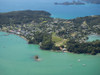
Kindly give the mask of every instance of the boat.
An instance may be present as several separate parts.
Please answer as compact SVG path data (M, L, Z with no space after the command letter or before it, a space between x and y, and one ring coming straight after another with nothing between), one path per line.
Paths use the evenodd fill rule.
M80 62L80 59L78 59L78 62Z

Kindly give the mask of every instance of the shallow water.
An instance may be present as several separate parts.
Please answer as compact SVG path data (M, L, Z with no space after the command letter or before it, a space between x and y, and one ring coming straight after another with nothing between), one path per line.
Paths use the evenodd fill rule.
M7 36L0 36L0 75L99 75L100 73L100 54L96 55L97 56L82 54L65 53L59 52L53 52L41 50L40 49L38 45L30 45L26 43L28 42L18 36L11 34ZM59 5L54 5L54 2L60 2L67 1L65 0L0 0L0 12L4 12L20 10L26 10L30 9L33 10L44 10L50 12L52 15L52 17L62 18L69 19L85 16L92 15L100 15L100 5L91 4L83 5L85 6L81 5L76 6L74 5L69 6ZM36 61L32 58L36 55L37 55L40 57L41 61L39 62ZM8 33L0 32L0 35L6 34ZM95 39L96 37L92 38ZM70 0L66 0L68 1L70 1ZM77 60L81 59L80 60L80 61ZM90 40L91 42L91 39Z
M96 55L97 56L82 54L65 53L59 52L53 52L41 50L40 49L38 45L30 45L26 43L28 42L18 36L11 34L7 36L0 36L0 75L99 75L100 73L100 54ZM33 58L36 54L37 55L40 57L41 61L38 62L33 59ZM0 32L0 35L6 34L8 33L2 32ZM80 60L80 61L77 60L81 59Z
M100 35L89 35L88 38L90 38L86 41L90 42L89 41L91 42L92 41L100 40Z

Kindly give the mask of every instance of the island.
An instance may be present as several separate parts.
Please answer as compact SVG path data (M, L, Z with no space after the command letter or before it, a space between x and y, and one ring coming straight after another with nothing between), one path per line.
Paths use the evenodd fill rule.
M34 59L37 61L40 61L40 59L38 55L37 55L35 57L34 55Z
M85 5L87 3L96 4L100 4L100 0L79 0L77 1L73 0L72 2L68 2L68 1L61 3L56 2L53 4L58 5Z
M84 5L86 4L80 1L74 1L70 2L66 1L67 2L59 3L56 2L53 4L58 5Z
M64 19L55 18L49 17L52 15L48 12L44 11L36 11L28 10L25 10L21 11L15 11L4 13L0 13L0 31L2 31L10 33L15 34L24 38L28 41L29 44L39 44L41 49L45 50L63 52L72 52L80 54L81 53L91 54L96 55L94 54L100 53L100 40L89 42L85 41L88 39L88 35L95 34L100 35L100 15L90 16L83 17L79 17L74 19L68 19L70 20Z
M100 4L100 0L81 0L86 2L89 3L96 4Z

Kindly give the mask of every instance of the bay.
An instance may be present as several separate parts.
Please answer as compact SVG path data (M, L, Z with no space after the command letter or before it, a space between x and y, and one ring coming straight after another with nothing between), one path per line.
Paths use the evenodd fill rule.
M99 75L100 73L100 54L94 55L96 56L84 54L62 53L63 52L54 52L42 50L39 47L39 45L31 45L27 44L27 41L26 41L22 38L16 35L12 34L11 34L7 36L1 36L8 33L2 32L0 32L0 64L0 75ZM36 54L37 55L40 57L41 61L38 62L33 59L33 58ZM79 60L81 61L78 61Z
M27 41L26 41L20 37L12 34L11 34L7 36L0 36L0 75L99 75L100 73L100 54L94 55L96 56L91 55L81 54L65 53L59 52L53 52L41 50L39 47L39 45L31 45L27 44ZM68 6L62 5L54 5L54 2L59 2L70 1L72 0L0 0L0 12L6 12L24 10L42 10L50 12L52 14L51 17L58 18L72 19L78 17L88 16L93 15L100 15L100 5L93 4L79 5L75 6L75 5ZM42 61L38 62L33 59L35 55L38 55ZM89 41L91 41L95 40L99 37L97 36L90 36ZM0 32L0 35L8 34L7 33L3 32ZM81 61L78 61L79 60Z
M88 38L90 38L86 41L89 42L99 40L100 40L100 35L95 35L97 34L93 35L89 35Z

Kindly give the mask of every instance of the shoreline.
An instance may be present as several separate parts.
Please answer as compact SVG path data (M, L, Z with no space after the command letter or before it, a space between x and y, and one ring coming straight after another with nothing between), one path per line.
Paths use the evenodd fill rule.
M23 36L12 33L5 31L0 31L0 32L4 32L9 34L13 34L18 36L22 38L28 42L30 40L28 40Z
M0 31L1 32L3 32L16 35L17 36L18 36L23 39L28 43L29 40L28 40L23 36L16 34L5 31ZM68 51L56 50L49 50L48 51L55 52L59 52L68 53L66 52L72 53ZM45 50L43 49L42 49L39 47L41 50ZM37 44L37 45L41 46L38 44ZM46 49L45 51L47 51ZM34 44L33 43L33 45L34 45Z
M17 14L20 16L18 20L17 17L17 16L15 12L5 13L8 15L7 17L6 15L4 22L3 20L3 16L2 13L1 22L0 31L6 32L12 34L17 35L22 38L28 42L28 44L38 44L42 50L49 50L65 52L67 51L77 53L95 53L97 52L98 54L98 51L95 51L99 49L99 45L97 49L95 45L95 49L94 48L89 51L89 47L90 48L88 41L86 44L86 40L88 39L88 35L96 33L99 34L99 27L100 29L99 22L100 24L99 20L100 16L93 17L89 16L81 18L77 18L72 20L60 19L52 18L50 17L50 13L45 11L38 11L26 10L24 11L17 11ZM9 16L8 18L9 14L11 13L15 13L11 15L13 16L16 15L15 18L14 22L10 21L12 18L10 20ZM89 20L91 21L88 22L89 21L84 21L84 19ZM24 15L23 15L20 13L28 13ZM91 45L91 49L94 46L94 45ZM19 20L22 18L23 18L23 20ZM80 52L82 48L82 50L84 51ZM78 47L74 46L77 45L78 45ZM96 25L94 24L96 21ZM10 34L6 34L4 35L8 35ZM23 17L26 16L27 18ZM36 18L32 17L35 16ZM68 39L70 40L67 41L67 39ZM31 14L32 12L33 14L33 15ZM6 20L7 18L8 20L8 21ZM83 46L84 44L85 46L85 47ZM92 44L94 43L89 43ZM91 18L91 20L89 19ZM93 19L93 23L92 21ZM65 38L66 40L64 40ZM96 44L98 44L97 42ZM85 48L87 49L84 49ZM80 50L77 50L78 49Z
M22 38L28 42L30 40L27 40L24 36L18 35L18 36ZM15 33L15 35L16 35L16 34Z
M62 17L55 15L54 14L50 12L51 13L50 17L58 19L62 19L71 20L82 17L91 16L96 16L100 15L100 14L93 15L89 14L91 15L86 15L82 16L81 14L81 16L71 17ZM4 13L13 12L11 11L5 11L7 12L3 11L5 12L1 11L0 13ZM30 9L30 10L35 11L35 10ZM47 11L48 12L47 10L43 10L43 11ZM24 10L19 10L21 11L22 11ZM23 9L26 10L28 9ZM14 10L17 11L18 11L18 10Z
M41 50L53 52L66 53L70 53L77 54L81 54L92 55L88 53L76 53L68 51L69 50L64 51L60 50L46 50L42 49L39 47ZM9 33L9 35L12 34L16 35L17 36L18 36L23 39L28 43L28 40L23 36L12 33L4 31L0 31L1 32ZM98 53L95 55L99 54L100 54L100 53ZM41 45L37 44L38 45L40 46ZM98 36L97 33L96 35ZM32 45L34 45L33 43ZM100 35L99 34L99 36L100 36Z

